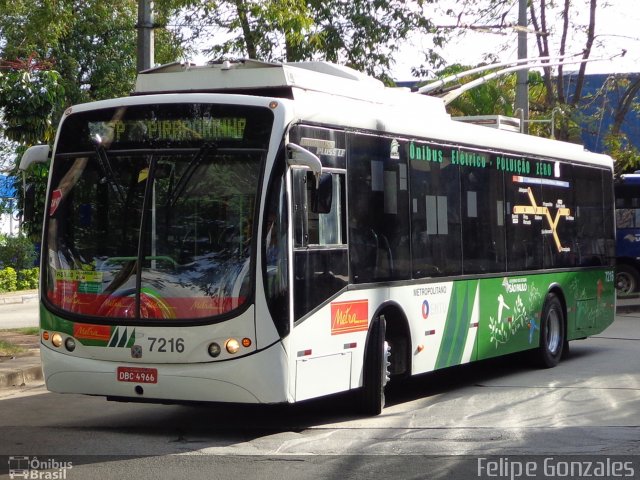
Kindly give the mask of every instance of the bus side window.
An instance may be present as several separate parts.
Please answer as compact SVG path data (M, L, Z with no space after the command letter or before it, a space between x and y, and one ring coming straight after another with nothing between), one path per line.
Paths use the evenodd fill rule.
M398 139L383 136L360 133L351 133L349 139L348 149L349 175L349 239L351 278L354 283L408 279L411 275L411 235L410 222L411 216L409 188L410 176L407 149L401 147Z
M292 172L293 186L294 235L295 239L294 260L294 274L295 320L299 319L346 286L348 275L345 216L345 175L341 173L325 173L320 180L320 190L316 189L315 177L305 170L295 168Z
M264 266L263 271L268 306L276 327L281 337L288 335L290 330L289 319L289 308L288 261L287 254L288 250L287 231L288 226L287 203L287 197L283 172L275 171L269 186L269 190L265 212L262 241Z
M344 174L328 173L323 174L317 189L314 176L305 170L293 170L294 186L295 243L295 247L304 247L312 245L324 246L335 245L345 244L344 225Z

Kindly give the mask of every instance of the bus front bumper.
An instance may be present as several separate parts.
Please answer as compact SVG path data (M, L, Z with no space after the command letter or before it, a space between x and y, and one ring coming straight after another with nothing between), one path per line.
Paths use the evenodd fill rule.
M239 403L282 403L288 401L287 358L280 342L254 354L232 360L220 362L179 364L149 364L118 362L82 358L61 353L41 345L41 356L47 390L58 393L74 393L113 397L149 402L176 401L228 402ZM122 381L118 373L118 369L150 369L157 374L146 382Z

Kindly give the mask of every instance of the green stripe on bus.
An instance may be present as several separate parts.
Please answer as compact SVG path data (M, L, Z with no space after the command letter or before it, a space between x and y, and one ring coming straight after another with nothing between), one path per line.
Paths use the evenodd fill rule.
M469 331L470 318L474 302L476 290L477 281L465 281L463 282L454 283L451 301L441 345L436 363L436 368L445 368L449 366L457 365L461 363Z

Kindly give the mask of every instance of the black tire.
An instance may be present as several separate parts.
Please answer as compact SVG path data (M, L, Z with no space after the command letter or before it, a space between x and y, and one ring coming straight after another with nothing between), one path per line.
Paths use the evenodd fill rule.
M559 362L563 355L564 347L566 343L566 336L564 312L561 301L555 294L549 293L546 298L543 309L540 322L540 344L536 354L538 364L544 368L551 368L556 366Z
M638 287L640 279L640 275L637 269L631 265L623 264L616 265L616 275L615 282L617 293L623 295L627 295L638 290Z
M373 320L371 326L365 351L363 371L363 386L360 393L360 412L371 417L380 414L385 404L385 395L384 390L389 378L388 368L389 366L389 348L388 344L385 340L386 330L386 322L384 316L382 315Z

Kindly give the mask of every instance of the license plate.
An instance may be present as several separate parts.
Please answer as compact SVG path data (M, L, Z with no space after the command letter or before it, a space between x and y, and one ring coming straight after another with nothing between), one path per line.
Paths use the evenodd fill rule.
M131 367L117 367L117 380L121 382L149 383L153 384L157 383L158 376L157 369L153 368Z

